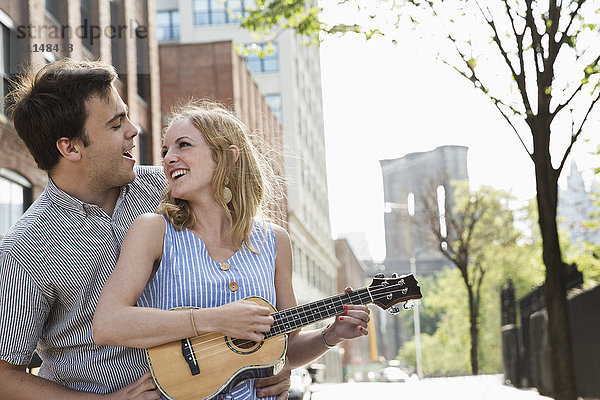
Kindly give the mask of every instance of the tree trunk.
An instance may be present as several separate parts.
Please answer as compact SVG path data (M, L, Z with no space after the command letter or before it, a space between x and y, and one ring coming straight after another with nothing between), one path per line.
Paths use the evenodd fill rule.
M558 174L552 167L549 150L549 126L545 132L545 127L534 132L534 157L539 218L539 224L542 238L543 254L543 259L546 269L546 279L544 287L544 294L548 315L548 330L554 398L558 400L577 400L574 370L566 294L566 277L559 244L556 218L557 208Z
M471 347L470 351L471 365L471 371L473 375L478 375L478 327L477 323L478 315L478 305L476 300L474 297L472 287L469 285L467 285L468 290L469 304L470 329Z

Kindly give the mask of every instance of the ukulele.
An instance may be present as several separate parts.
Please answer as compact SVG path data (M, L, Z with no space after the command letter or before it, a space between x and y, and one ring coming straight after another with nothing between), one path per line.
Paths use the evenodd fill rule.
M399 312L399 307L393 307L396 303L422 298L418 283L412 274L399 277L395 274L390 278L374 278L370 286L281 311L277 311L270 303L259 297L249 297L248 299L271 309L274 322L262 341L258 342L230 337L217 333L208 333L146 349L147 359L155 382L160 391L170 400L198 400L221 399L243 380L260 378L276 374L283 367L287 348L287 334L297 329L331 317L344 313L343 304L364 305L373 303L385 310L390 308L393 313ZM405 309L411 308L405 303Z

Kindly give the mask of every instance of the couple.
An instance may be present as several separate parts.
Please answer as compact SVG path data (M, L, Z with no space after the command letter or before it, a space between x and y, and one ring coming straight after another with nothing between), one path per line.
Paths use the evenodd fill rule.
M41 169L49 173L47 188L24 215L16 222L0 245L0 399L156 399L161 397L149 374L143 348L215 331L240 339L261 340L273 322L269 309L241 299L253 295L262 296L282 310L296 305L292 284L292 259L290 242L286 230L256 218L260 213L269 177L240 120L220 106L189 104L172 115L162 144L163 167L135 167L131 153L138 130L128 118L127 107L113 86L117 76L112 66L66 59L47 65L35 74L24 76L15 92L12 116L15 128ZM368 308L348 305L348 310L325 329L290 333L286 369L273 377L243 382L231 391L233 398L286 397L289 386L289 370L312 361L338 342L367 334ZM43 362L37 377L24 372L36 347ZM166 311L181 306L200 307L190 311Z

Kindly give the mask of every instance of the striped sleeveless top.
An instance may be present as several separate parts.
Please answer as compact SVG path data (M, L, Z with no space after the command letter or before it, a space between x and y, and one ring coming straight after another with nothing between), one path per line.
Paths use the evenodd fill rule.
M165 309L181 307L199 307L203 308L216 307L252 296L260 296L275 306L276 300L274 281L276 250L275 236L271 226L255 222L249 240L252 247L258 254L251 251L245 246L223 263L215 262L210 256L202 240L188 230L176 230L169 221L165 220L166 228L161 262L155 275L146 287L137 303L138 306ZM226 398L234 400L243 400L258 399L254 385L254 380L247 380L236 386ZM276 397L269 397L265 399L276 399Z

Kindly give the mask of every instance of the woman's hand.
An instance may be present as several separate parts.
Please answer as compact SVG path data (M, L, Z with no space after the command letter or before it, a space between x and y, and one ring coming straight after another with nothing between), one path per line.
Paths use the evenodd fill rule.
M349 304L344 306L344 314L337 316L334 321L325 333L324 337L327 343L331 345L335 345L344 339L352 339L357 337L361 337L368 334L368 324L370 320L370 311L368 307L364 305L353 305ZM351 292L353 289L347 286L343 292Z
M274 321L270 308L260 305L250 300L240 300L222 306L206 310L210 310L210 318L213 320L210 322L211 330L222 333L227 336L239 339L246 339L254 341L262 341L265 335L269 330Z

